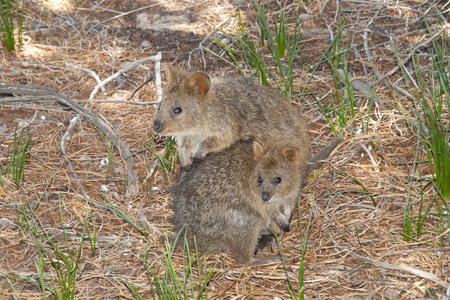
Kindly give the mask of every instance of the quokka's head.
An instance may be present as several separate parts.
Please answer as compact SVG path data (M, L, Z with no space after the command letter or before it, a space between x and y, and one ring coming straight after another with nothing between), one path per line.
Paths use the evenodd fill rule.
M301 183L299 169L299 149L291 146L278 147L268 146L257 140L253 140L253 156L255 167L252 175L250 179L250 185L253 194L263 202L273 201L277 201L298 192L300 189Z
M204 119L206 107L209 101L208 93L210 88L210 77L206 74L202 72L190 73L181 69L170 67L165 72L167 82L167 86L163 94L163 98L158 108L156 116L153 125L153 129L155 133L165 136L184 136L198 133L202 131L205 125Z

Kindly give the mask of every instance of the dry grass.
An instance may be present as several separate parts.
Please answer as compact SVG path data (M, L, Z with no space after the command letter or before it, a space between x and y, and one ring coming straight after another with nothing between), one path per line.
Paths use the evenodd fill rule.
M139 225L139 212L144 212L148 222L161 229L169 230L172 212L170 206L170 186L176 178L172 171L168 176L161 168L152 173L156 152L160 154L165 144L152 138L151 127L155 106L92 102L89 109L108 122L127 144L137 165L140 195L129 198L124 196L126 168L117 150L109 153L110 145L91 124L81 121L70 134L66 148L67 156L61 155L60 142L74 113L53 102L21 101L17 103L0 103L0 170L4 170L15 124L33 121L23 128L32 135L32 143L27 157L24 180L19 189L10 182L3 187L4 197L0 199L0 295L3 299L41 299L43 294L38 285L27 283L12 276L37 280L36 260L39 256L35 243L23 216L13 208L21 207L40 222L39 230L47 230L64 250L63 222L71 250L76 253L84 223L98 235L94 252L85 239L77 275L75 299L133 299L128 282L146 299L151 298L152 289L142 261L147 249L149 267L157 273L164 271L163 246L154 235L146 236L118 215L93 205L83 195L80 184L92 200L111 204ZM313 216L305 258L305 294L311 299L416 299L427 297L426 288L439 300L447 290L434 281L404 269L393 269L359 258L353 254L398 266L402 265L430 273L448 285L450 258L448 233L427 232L412 242L404 242L402 223L408 196L416 208L421 192L421 183L414 176L430 174L428 164L405 164L427 158L420 140L398 111L393 84L409 90L397 72L375 86L375 93L388 109L373 108L370 115L370 124L365 134L346 126L346 139L327 164L310 177L300 204L301 221L304 229L311 209ZM187 65L190 53L210 33L220 24L222 29L232 32L236 23L232 17L236 9L234 1L135 1L119 0L99 3L63 1L54 6L53 1L24 2L24 47L12 54L0 51L0 81L51 87L75 100L87 100L97 83L83 68L92 70L103 80L129 63L163 51L163 68L170 64ZM409 42L415 46L428 39L417 1L387 1L377 5L369 1L339 1L341 18L345 18L344 35L353 44L363 42L366 27L388 30L394 39L368 31L367 55L360 46L359 53L352 52L348 61L353 78L369 84L373 82L373 66L382 76L399 65L394 52L403 60L410 55ZM203 262L207 269L217 264L207 292L211 299L254 299L289 298L285 271L280 265L257 268L238 268L227 253L218 253ZM335 32L336 1L311 1L303 10L311 18L303 24L304 44L302 53L309 65L317 63L330 40L328 26ZM106 90L98 93L96 99L126 100L140 84L153 75L153 65L149 63L135 68L106 86ZM331 129L312 96L308 94L299 102L311 123L310 128L315 146L331 140ZM282 252L290 256L287 272L296 287L301 253L298 220L295 216L291 232L282 240ZM307 91L326 101L335 93L331 71L324 65L315 73ZM142 30L136 27L136 16L142 12L150 13L163 23L163 19L181 22L171 31ZM236 77L238 72L205 52L207 72ZM152 81L136 94L132 101L149 102L157 101ZM367 118L368 98L357 92L362 114L353 120L356 125ZM254 33L254 17L250 7L243 4L242 10L250 31ZM203 67L202 53L197 50L191 55L190 66L199 69ZM312 73L299 68L296 82L301 90ZM439 218L429 217L424 226L436 229L440 227ZM47 257L43 275L56 275ZM173 261L181 273L182 256L178 250ZM147 9L112 19L124 12L151 5ZM423 194L427 203L433 199L433 191L429 187ZM219 53L217 46L207 39L203 45ZM275 1L266 1L272 13L279 9ZM111 157L109 173L100 160ZM342 173L357 179L370 192L370 198L359 183ZM431 26L436 26L436 18L427 13ZM449 6L438 5L447 17ZM419 51L427 59L426 46ZM68 168L66 158L72 163L73 169ZM424 3L424 11L430 7L431 3Z

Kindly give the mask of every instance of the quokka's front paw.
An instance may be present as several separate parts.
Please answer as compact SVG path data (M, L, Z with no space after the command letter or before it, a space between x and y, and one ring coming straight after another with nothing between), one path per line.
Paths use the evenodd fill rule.
M206 149L201 149L203 150L197 150L194 155L193 160L196 161L201 160L206 157L207 152Z
M181 166L181 171L186 172L190 171L192 167L192 164L187 164L189 165Z

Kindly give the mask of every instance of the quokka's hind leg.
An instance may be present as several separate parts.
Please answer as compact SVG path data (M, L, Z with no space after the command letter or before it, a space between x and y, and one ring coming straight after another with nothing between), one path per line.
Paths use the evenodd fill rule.
M242 228L239 229L241 230L240 234L237 234L239 230L234 233L232 239L231 237L229 241L229 247L230 251L234 254L235 258L235 263L238 265L242 265L249 266L253 263L254 259L254 250L256 246L258 240L259 232L256 228L250 229L246 231Z
M252 245L244 245L240 247L235 247L235 248L231 250L234 252L235 258L235 264L240 265L251 266L254 260L253 250L254 252L254 246L253 242Z

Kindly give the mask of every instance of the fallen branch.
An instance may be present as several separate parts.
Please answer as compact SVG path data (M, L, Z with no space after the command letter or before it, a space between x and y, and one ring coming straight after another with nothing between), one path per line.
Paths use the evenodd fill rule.
M155 79L155 85L157 97L157 103L161 102L162 98L161 76L161 52L158 52L156 56L154 61L155 77L151 76L146 80L137 88L135 89L128 99L128 100L132 99L137 92L138 91L149 82Z
M106 20L100 22L92 26L92 27L88 29L88 33L96 27L100 25L104 24L111 21L125 16L131 14L144 10L160 5L162 4L160 3L155 3L157 4L153 4L135 9L130 11L125 12L110 18Z
M8 97L0 98L0 103L17 102L58 102L58 96L48 95L44 95L42 96L26 96ZM142 102L122 100L104 99L98 99L94 100L77 100L77 103L84 103L88 102L95 103L112 103L119 104L138 105L147 106L159 104L159 101L151 102Z
M137 180L136 167L131 153L125 144L116 134L112 129L107 126L105 122L100 119L91 112L77 103L62 95L57 92L52 88L17 84L0 84L0 93L8 93L26 95L36 95L41 97L45 97L49 99L54 99L63 104L69 107L85 118L90 123L94 125L113 142L115 146L119 151L127 167L127 173L128 185L126 191L126 196L136 196L139 192L139 188ZM73 118L71 123L76 122Z
M120 14L103 21L100 22L89 28L87 32L91 31L96 27L111 21L125 16L131 14L157 6L162 5L162 3L155 3L157 4L153 4L135 9L130 11L124 12ZM196 3L192 5L178 9L172 9L171 12L179 11L182 10L186 10L193 7L200 5L207 1L208 0L205 0L199 3Z
M418 248L409 250L405 250L391 251L384 254L383 256L387 256L402 255L414 253L431 253L446 252L450 252L450 247L441 247L437 248Z
M155 76L155 85L157 97L158 102L161 102L162 98L161 78L161 62L162 56L161 52L158 52L153 61L154 62Z
M89 99L91 99L92 100L100 88L118 77L124 73L146 62L151 61L156 63L160 63L161 59L161 52L158 52L157 55L152 56L145 58L139 60L131 63L121 69L117 72L107 78L96 85L94 89L91 93ZM158 95L158 91L157 89L157 93Z
M60 145L61 150L65 155L65 140L69 137L70 131L78 122L80 115L82 115L90 122L97 126L114 144L119 151L127 166L128 184L125 195L128 196L136 196L139 192L139 187L136 178L135 171L136 167L130 152L125 145L115 133L108 125L87 110L91 102L86 103L84 108L64 96L60 95L60 102L61 102L78 112L77 116L71 120L70 127L64 134L61 140ZM161 56L161 52L158 52L157 55L148 57L131 63L121 69L96 85L90 95L89 100L93 100L94 96L97 94L98 90L108 83L117 78L124 73L148 61L152 61L155 62L155 68L160 66ZM72 168L72 166L69 162L69 167ZM162 94L162 90L158 92Z

